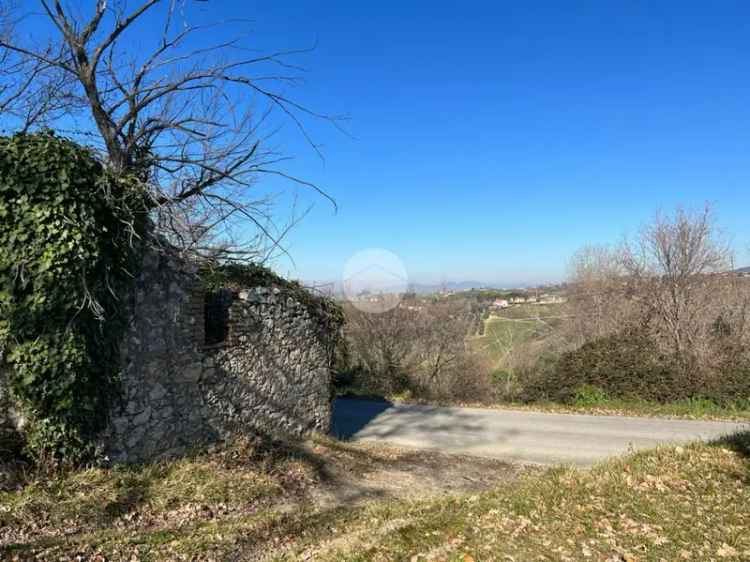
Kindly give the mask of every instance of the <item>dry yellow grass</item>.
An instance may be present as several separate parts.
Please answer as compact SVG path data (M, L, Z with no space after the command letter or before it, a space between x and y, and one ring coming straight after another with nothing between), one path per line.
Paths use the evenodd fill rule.
M722 444L659 449L604 463L591 470L556 469L504 486L493 492L433 502L375 506L343 526L336 536L303 546L278 558L282 560L304 559L353 561L428 560L474 561L581 560L623 561L664 560L750 560L750 436L744 434ZM393 521L400 522L396 530L390 528Z
M225 456L208 455L150 467L86 471L37 482L20 491L0 495L0 560L68 560L79 554L82 560L298 560L347 561L438 560L453 561L600 560L604 561L749 560L750 551L750 434L742 434L722 443L663 448L609 461L589 470L558 468L528 474L492 490L423 501L368 498L369 503L344 506L316 503L310 491L323 484L317 463L335 457L338 471L351 471L355 478L367 473L368 464L388 465L404 459L403 453L364 450L323 440L316 445L317 461L294 454L273 462L240 454Z

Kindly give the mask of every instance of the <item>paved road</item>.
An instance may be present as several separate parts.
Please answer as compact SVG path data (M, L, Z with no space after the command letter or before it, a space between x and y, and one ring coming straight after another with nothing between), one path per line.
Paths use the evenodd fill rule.
M340 438L383 442L399 446L434 449L446 452L546 464L561 463L587 466L598 460L634 449L651 448L661 443L682 443L700 439L711 439L741 429L750 429L749 424L611 416L595 416L465 408L450 408L360 400L338 399L334 406L334 434Z

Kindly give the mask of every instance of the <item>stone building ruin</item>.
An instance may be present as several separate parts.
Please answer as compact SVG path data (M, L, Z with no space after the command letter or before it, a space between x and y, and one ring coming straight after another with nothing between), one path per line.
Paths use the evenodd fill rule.
M101 450L114 462L144 462L182 455L236 436L257 433L277 437L329 431L331 414L331 367L334 347L341 328L336 320L323 321L300 296L282 283L206 292L195 265L165 251L147 251L131 297L131 321L122 345L121 396L111 409L109 426L97 439ZM4 407L0 415L0 426L18 422L9 418L12 408ZM0 371L0 403L8 394Z

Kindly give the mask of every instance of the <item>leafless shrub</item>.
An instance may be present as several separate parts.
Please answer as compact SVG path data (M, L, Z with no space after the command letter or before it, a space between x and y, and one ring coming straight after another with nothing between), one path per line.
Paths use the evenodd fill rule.
M348 345L349 365L343 367L353 369L360 385L370 390L374 393L387 395L405 391L409 386L409 376L416 366L413 350L413 343L417 332L415 312L402 307L398 307L379 314L362 311L348 304L344 309L346 318L345 334Z
M580 345L589 340L606 336L623 328L623 324L633 321L635 312L625 293L624 270L621 249L608 246L586 246L577 252L573 257L570 264L569 303L569 320L565 326L567 336L573 345Z
M492 396L487 365L467 347L466 337L475 329L476 321L470 308L460 301L401 306L381 314L366 313L353 307L346 307L346 334L349 345L351 365L365 387L386 395L408 391L415 397L428 399L474 401L488 400Z

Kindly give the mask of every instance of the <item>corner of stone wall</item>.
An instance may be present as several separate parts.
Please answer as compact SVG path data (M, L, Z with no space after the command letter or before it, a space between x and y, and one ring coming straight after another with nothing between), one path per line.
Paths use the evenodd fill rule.
M302 436L311 431L326 432L330 429L331 407L331 343L304 305L275 287L252 287L233 292L228 302L226 339L215 345L206 346L206 296L195 267L172 254L151 251L144 255L143 268L135 284L132 299L132 318L122 349L122 400L113 411L108 429L100 435L102 448L115 462L142 462L179 455L243 434L264 434L276 436Z
M100 446L113 461L142 462L183 454L212 440L214 436L205 434L200 409L201 398L198 383L202 373L202 347L204 339L203 293L196 267L168 249L147 248L144 252L141 270L132 289L130 322L121 348L121 398L111 412L109 426L100 436Z

